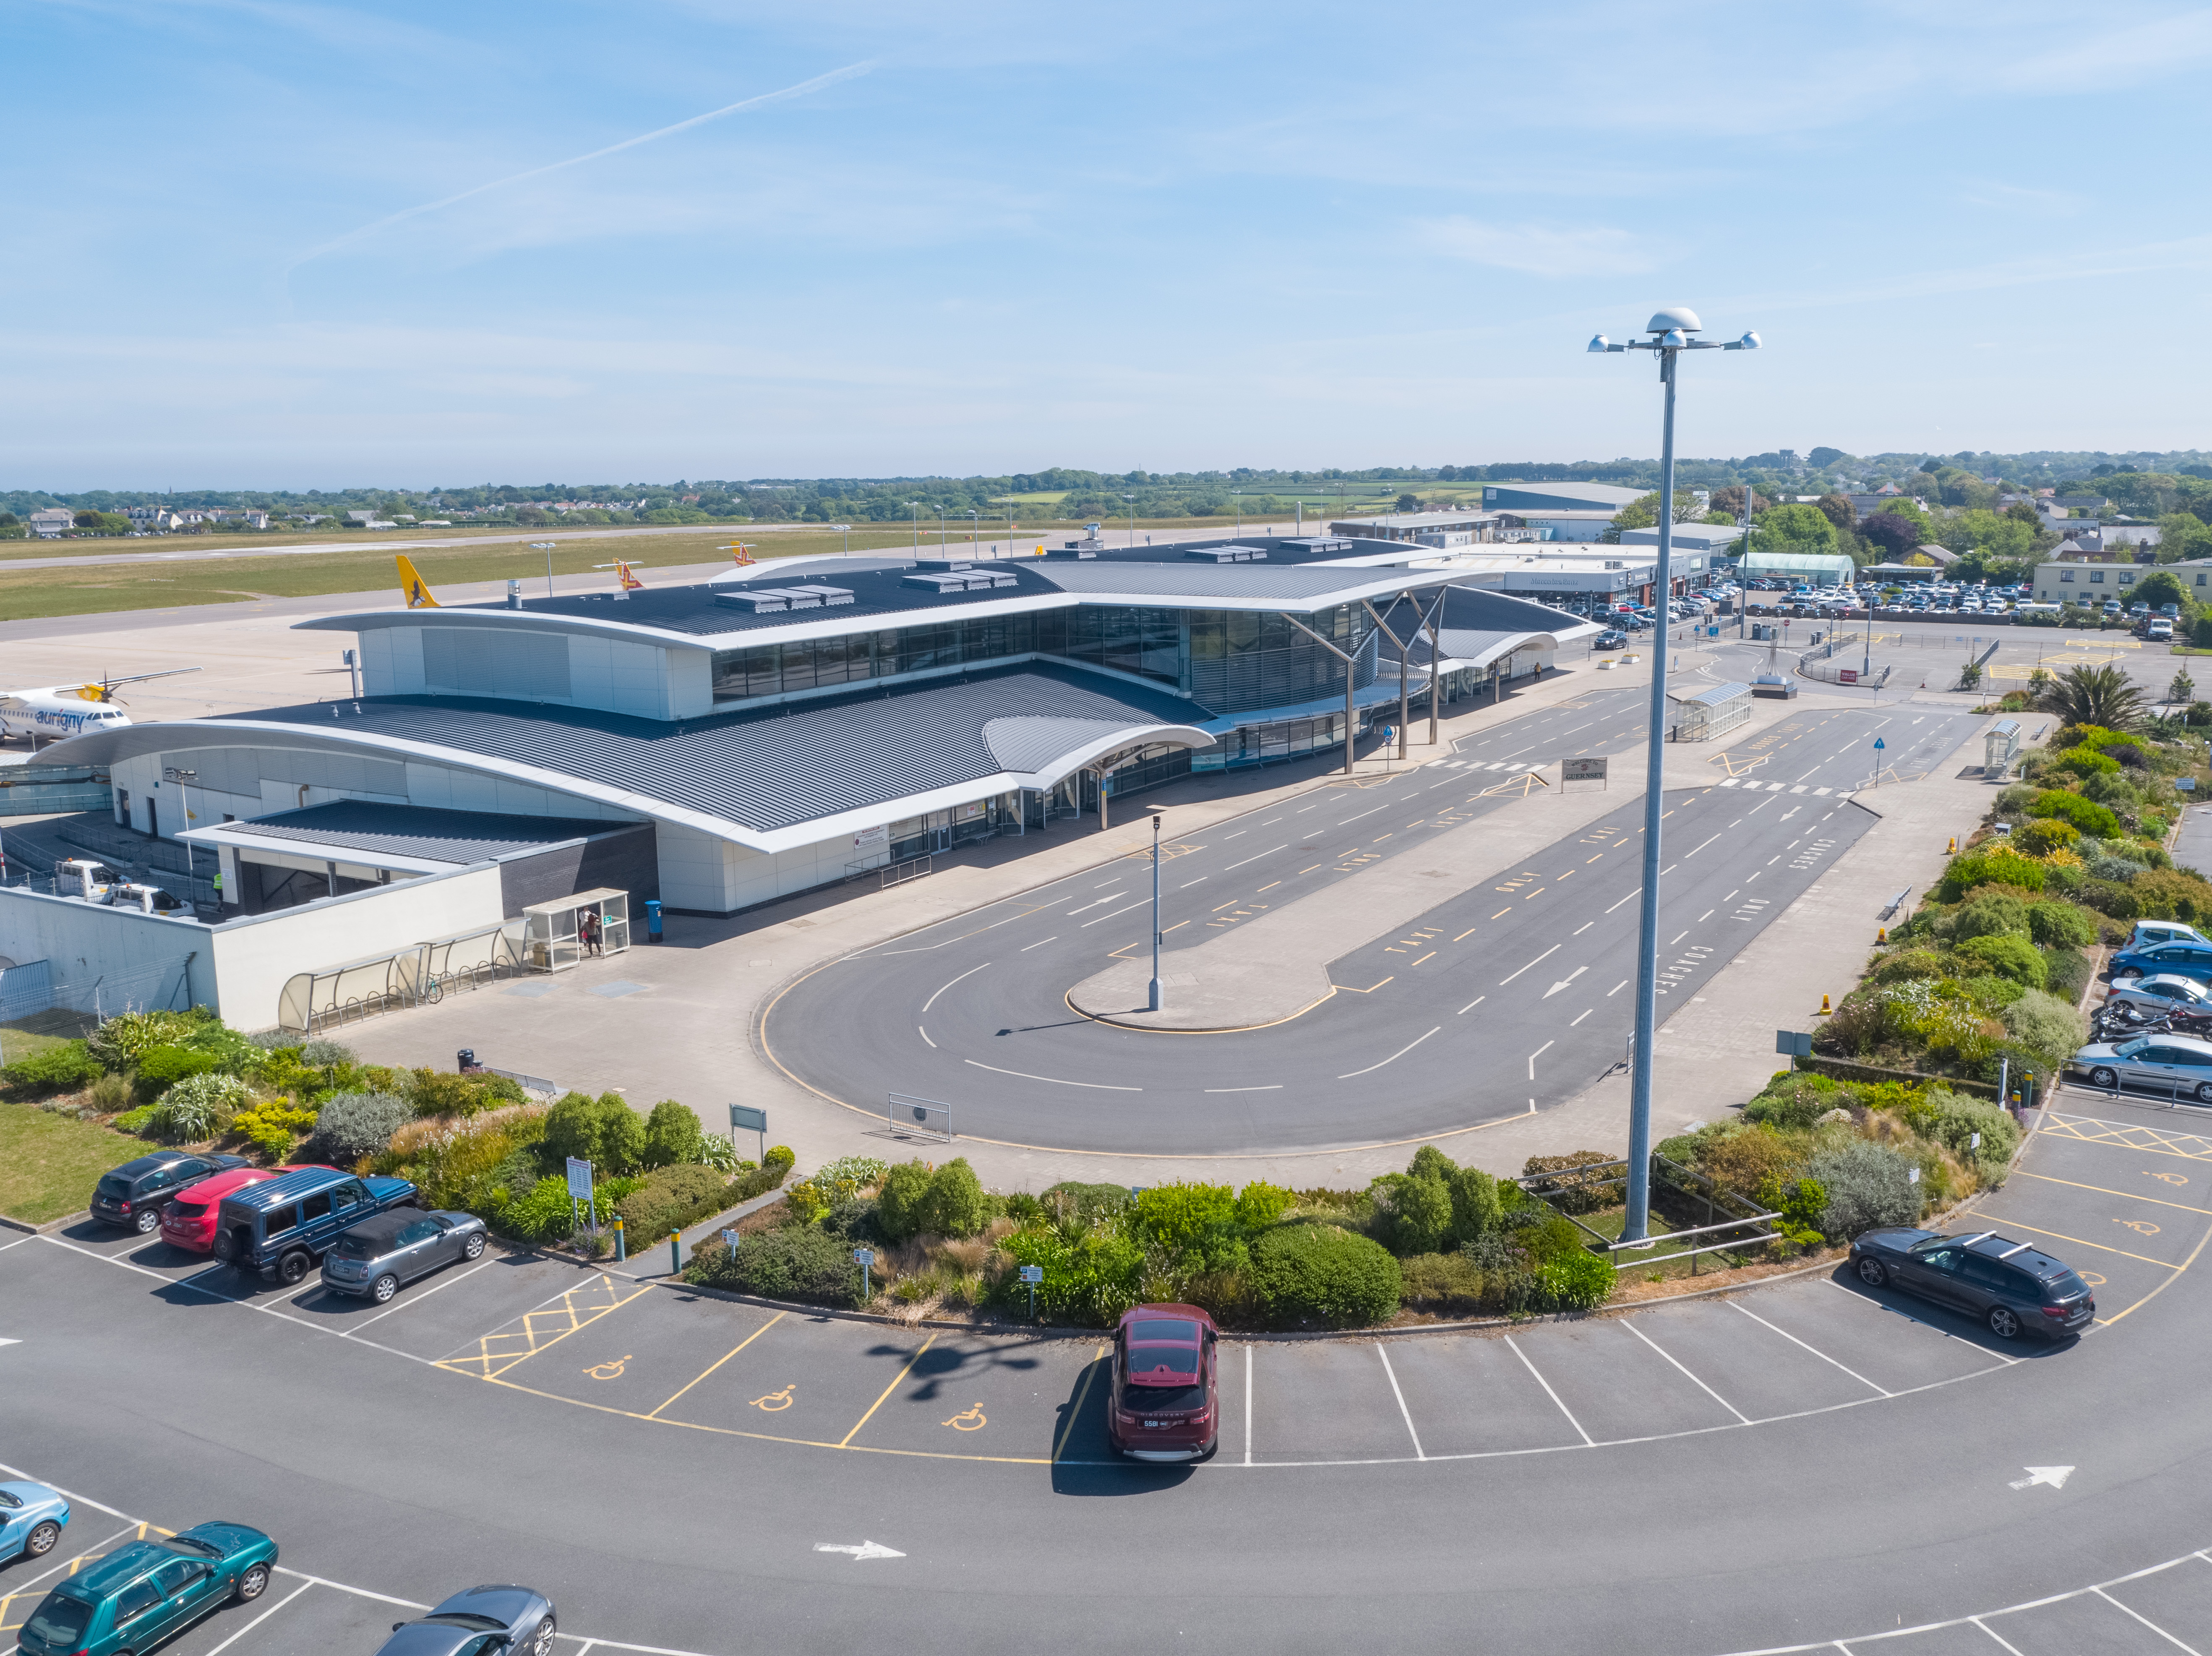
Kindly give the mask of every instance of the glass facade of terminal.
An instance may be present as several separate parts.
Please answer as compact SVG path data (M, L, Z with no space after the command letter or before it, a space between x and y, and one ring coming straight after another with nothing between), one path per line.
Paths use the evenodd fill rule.
M1302 703L1344 693L1342 662L1279 615L1085 604L1042 614L981 618L954 617L923 625L719 651L713 658L713 695L718 703L811 691L948 668L995 664L1036 655L1117 670L1188 695L1212 712L1230 713ZM1363 610L1341 606L1311 617L1307 625L1360 658L1355 682L1362 687L1374 680L1376 628Z

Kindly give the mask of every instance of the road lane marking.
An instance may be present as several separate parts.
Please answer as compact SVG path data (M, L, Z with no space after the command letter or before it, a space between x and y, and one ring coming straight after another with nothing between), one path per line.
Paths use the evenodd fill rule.
M1282 1083L1263 1086L1208 1089L1203 1090L1208 1094L1226 1094L1267 1090L1279 1090L1283 1089Z
M286 1597L267 1608L258 1616L216 1645L206 1655L218 1656L238 1641L318 1584L313 1580L306 1580Z
M1091 907L1100 906L1106 902L1114 901L1123 894L1120 889L1109 895L1081 906L1078 909L1066 912L1069 917L1084 912ZM1119 880L1113 883L1121 883Z
M1504 980L1500 980L1498 987L1509 983L1558 950L1563 945L1554 944Z
M1547 1041L1544 1046L1529 1055L1528 1061L1528 1079L1534 1080L1534 1069L1535 1059L1556 1043L1555 1040Z
M1144 898L1139 899L1118 909L1109 911L1108 914L1097 917L1091 921L1081 923L1079 929L1086 929L1090 926L1144 906L1148 900Z
M1478 996L1474 1000L1460 1009L1458 1015L1464 1015L1465 1011L1471 1010L1476 1005L1480 1004L1486 996Z
M1245 865L1250 862L1286 848L1286 845L1274 847L1268 851L1249 857L1228 866L1224 872L1231 871Z
M1382 1060L1364 1069L1338 1077L1338 1080L1355 1078L1385 1066L1420 1044L1440 1029L1441 1026L1437 1026Z
M1595 1009L1587 1010L1571 1022L1568 1027L1572 1028L1589 1016Z
M922 1039L935 1050L936 1043L927 1034L926 1028L917 1024L917 1029Z
M1029 952L1030 950L1056 940L1056 933L1054 937L1050 937L1037 943L1024 946L1019 952Z
M969 1065L1013 1077L1057 1084L1068 1085L1091 1089L1141 1092L1143 1088L1091 1083L1040 1076L998 1068L971 1059L963 1059Z
M1253 1346L1248 1343L1244 1348L1244 1464L1249 1466L1252 1464L1252 1454Z
M2179 1272L2186 1267L2102 1244L2087 1241L2083 1239L2027 1224L2016 1219L2005 1220L2000 1216L1988 1216L1997 1217L2000 1222L2080 1246L2089 1247L2099 1251L2108 1252Z
M928 998L921 1010L925 1016L938 998L966 977L987 968L992 962L987 961L960 974L945 984Z
M708 1377L725 1363L736 1356L763 1334L790 1313L787 1311L780 1311L722 1357L719 1359L653 1410L645 1418L656 1419L690 1389Z
M2122 1198L2128 1200L2171 1207L2200 1214L2212 1215L2212 1210L2148 1197L2032 1173L2021 1169L2016 1171L2015 1176L2023 1176Z
M1376 1348L1382 1361L1410 1438L1414 1447L1417 1459L1425 1461L1427 1457L1422 1446L1389 1359L1387 1346L1378 1344Z
M1613 990L1607 992L1607 998L1610 998L1613 994L1617 993L1622 988L1627 986L1629 980L1623 980L1620 983L1617 984Z

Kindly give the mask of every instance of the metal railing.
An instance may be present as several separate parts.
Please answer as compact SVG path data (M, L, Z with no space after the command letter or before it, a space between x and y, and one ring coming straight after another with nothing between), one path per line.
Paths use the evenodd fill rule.
M1701 1255L1715 1253L1734 1253L1787 1239L1771 1228L1780 1216L1762 1209L1700 1174L1654 1152L1650 1160L1654 1196L1671 1196L1677 1203L1702 1204L1707 1222L1648 1236L1640 1241L1625 1242L1604 1235L1565 1210L1554 1198L1584 1193L1595 1195L1615 1186L1625 1189L1629 1164L1625 1158L1521 1177L1513 1182L1584 1234L1590 1251L1608 1256L1616 1271L1643 1268L1689 1258L1693 1276ZM1741 1231L1752 1228L1754 1233L1690 1247L1652 1258L1624 1258L1626 1253L1727 1231Z

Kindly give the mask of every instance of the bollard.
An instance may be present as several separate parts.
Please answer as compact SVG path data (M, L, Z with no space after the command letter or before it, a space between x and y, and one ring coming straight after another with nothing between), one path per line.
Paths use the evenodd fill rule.
M615 1257L617 1262L626 1261L626 1235L623 1218L617 1214L614 1225Z
M672 1233L670 1238L671 1259L671 1276L678 1276L681 1273L680 1234Z

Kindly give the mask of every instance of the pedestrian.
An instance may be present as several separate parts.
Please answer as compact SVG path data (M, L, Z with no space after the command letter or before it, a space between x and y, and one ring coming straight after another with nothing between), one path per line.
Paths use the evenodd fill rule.
M596 956L599 955L599 919L596 911L586 909L580 918L578 931L579 938L586 956Z

